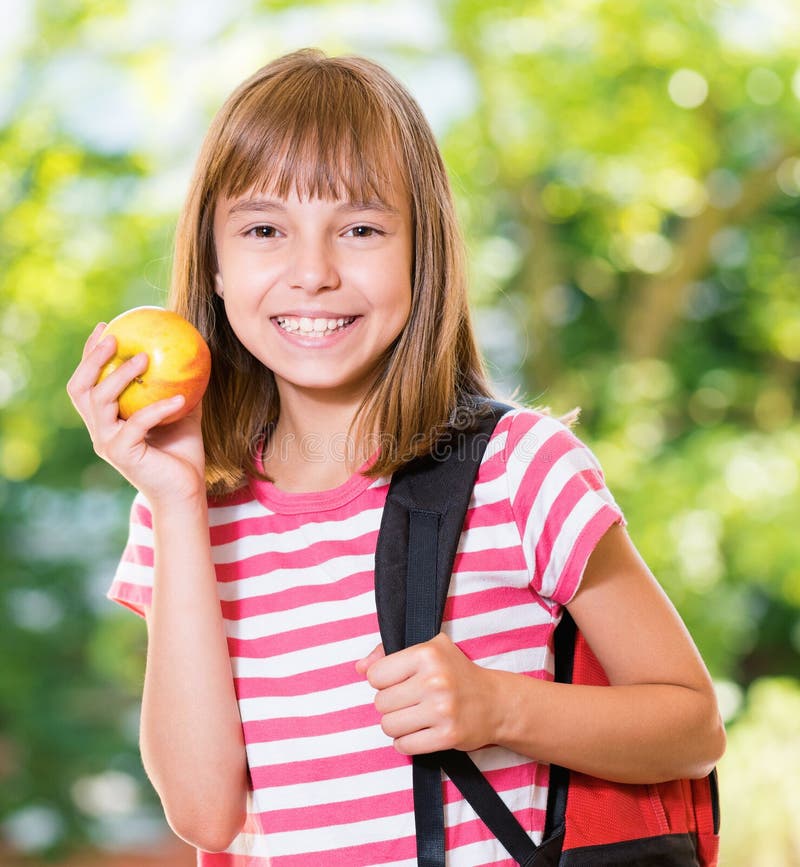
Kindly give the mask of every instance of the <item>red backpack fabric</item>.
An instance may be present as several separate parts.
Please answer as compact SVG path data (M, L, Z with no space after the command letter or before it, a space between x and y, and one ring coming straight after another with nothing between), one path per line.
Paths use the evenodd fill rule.
M716 770L703 779L683 779L647 785L615 783L555 767L552 771L547 830L563 829L560 858L552 863L564 867L575 865L659 865L680 864L714 867L718 862L720 819ZM609 685L603 668L568 615L558 626L555 648L557 680L586 685Z

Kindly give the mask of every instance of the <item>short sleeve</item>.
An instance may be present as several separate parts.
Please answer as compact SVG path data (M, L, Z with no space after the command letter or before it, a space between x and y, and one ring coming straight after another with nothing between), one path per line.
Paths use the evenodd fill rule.
M142 494L136 494L131 507L128 539L107 595L109 599L125 606L142 616L151 603L153 580L153 537L151 512Z
M533 587L541 596L562 604L569 602L577 590L590 555L599 540L613 523L625 524L623 515L606 485L600 465L592 451L558 419L529 410L518 410L510 425L505 447L506 465L511 511L518 528Z

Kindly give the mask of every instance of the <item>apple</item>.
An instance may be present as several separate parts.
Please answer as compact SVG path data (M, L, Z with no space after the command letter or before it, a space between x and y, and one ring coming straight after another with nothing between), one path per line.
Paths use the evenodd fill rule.
M156 401L183 394L185 401L178 411L166 418L161 424L168 424L186 416L200 401L208 385L211 366L210 351L202 336L192 324L175 312L156 306L141 306L123 312L108 323L100 339L113 334L116 340L116 353L101 369L97 382L101 381L128 359L143 351L148 355L148 368L125 388L119 397L119 416L126 420L136 411Z

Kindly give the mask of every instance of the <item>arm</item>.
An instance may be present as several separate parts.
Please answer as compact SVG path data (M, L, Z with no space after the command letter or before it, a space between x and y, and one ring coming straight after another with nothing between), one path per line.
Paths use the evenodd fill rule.
M580 589L567 607L606 671L611 688L543 683L538 691L511 690L512 702L498 726L501 739L511 748L532 756L545 751L548 760L597 776L623 782L654 782L684 777L699 777L708 773L724 751L725 737L710 677L682 621L634 547L624 529L615 525L605 534L590 557ZM559 724L526 732L520 721L531 714L544 714Z
M590 556L580 588L568 607L609 677L611 687L556 684L517 674L482 668L469 661L443 634L426 643L384 658L377 652L358 664L378 691L375 705L383 715L382 724L400 752L412 754L452 747L469 750L494 743L541 761L551 762L606 779L623 782L653 782L684 777L698 777L707 773L723 752L725 739L710 678L681 620L636 551L624 529L616 525L607 532Z
M226 639L210 553L205 497L179 505L164 503L153 506L155 573L152 604L147 612L148 646L142 704L140 742L143 764L162 801L165 814L173 830L186 841L208 852L225 849L245 823L248 785L246 755Z
M150 405L123 422L117 416L117 397L128 382L146 367L146 358L132 358L96 387L100 367L113 355L114 344L98 344L100 326L88 340L83 357L68 385L68 392L89 430L96 452L145 495L153 513L155 572L152 605L147 612L148 646L141 720L141 749L144 766L163 803L165 813L174 831L192 845L211 851L225 848L244 824L248 786L246 756L210 549L204 478L204 457L199 408L184 420L159 428L158 423L175 411L175 404L166 400Z

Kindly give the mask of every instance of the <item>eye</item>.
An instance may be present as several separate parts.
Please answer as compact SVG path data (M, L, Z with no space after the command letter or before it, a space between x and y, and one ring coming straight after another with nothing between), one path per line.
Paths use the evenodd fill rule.
M257 225L247 232L257 238L276 238L278 233L276 227L269 225Z
M350 229L346 234L350 234L354 237L366 238L378 235L382 235L385 233L374 227L366 225L359 225Z

